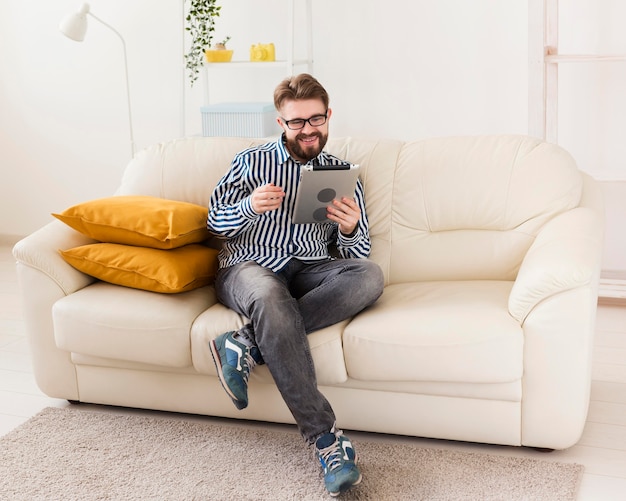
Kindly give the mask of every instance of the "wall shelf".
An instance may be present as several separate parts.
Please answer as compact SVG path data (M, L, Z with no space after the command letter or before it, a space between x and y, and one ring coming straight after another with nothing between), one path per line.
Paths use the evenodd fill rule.
M312 62L308 60L303 59L301 60L295 60L291 62L284 60L280 61L262 62L238 61L234 61L223 63L203 63L207 70L222 70L245 69L252 69L257 70L283 68L291 71L293 66L307 66Z
M244 70L257 71L271 69L283 69L285 76L295 75L297 68L301 68L312 74L313 68L312 13L312 0L285 0L287 11L287 24L285 28L287 35L287 48L286 59L282 60L269 62L233 61L225 63L204 63L203 79L205 99L205 105L211 105L210 91L211 73L222 73L225 71ZM304 25L297 32L299 37L306 32L306 54L304 58L295 58L296 11L297 5L304 8Z
M626 61L626 54L604 55L586 55L564 54L552 54L548 52L544 58L545 63L549 64L568 63L578 63L601 62L613 62Z
M530 135L558 144L558 66L565 63L620 62L626 62L626 54L559 54L558 17L558 0L529 0L529 99L528 130Z
M564 64L607 63L626 63L626 54L559 54L559 0L529 0L528 6L529 32L528 130L528 134L558 145L559 87L559 65ZM594 173L594 177L607 181L626 181L626 172L619 166L603 172Z

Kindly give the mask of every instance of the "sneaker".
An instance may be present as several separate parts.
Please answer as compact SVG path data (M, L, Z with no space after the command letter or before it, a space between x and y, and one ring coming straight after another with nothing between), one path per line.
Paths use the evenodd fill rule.
M248 380L251 370L258 364L262 364L262 358L259 349L248 340L239 335L237 331L229 331L219 336L210 342L211 352L221 384L238 409L244 409L248 404L248 396L247 392Z
M325 485L331 496L335 497L347 490L351 487L360 483L363 478L357 466L357 455L349 439L343 435L342 431L332 431L325 434L318 438L315 444L317 455L323 469Z

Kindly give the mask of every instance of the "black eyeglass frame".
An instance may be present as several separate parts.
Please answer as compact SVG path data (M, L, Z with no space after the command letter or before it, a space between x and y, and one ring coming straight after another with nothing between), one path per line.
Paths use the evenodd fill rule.
M304 128L307 122L311 126L316 128L322 126L327 122L328 116L328 110L323 114L315 115L307 119L297 118L298 119L286 120L281 117L282 122L291 130L300 130ZM295 122L300 122L303 124L299 127L294 127L291 125ZM324 118L321 123L315 124L310 121L320 119Z

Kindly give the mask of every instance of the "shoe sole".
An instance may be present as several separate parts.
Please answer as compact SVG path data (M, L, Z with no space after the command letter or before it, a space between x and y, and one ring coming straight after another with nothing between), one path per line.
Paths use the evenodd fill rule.
M221 359L219 355L219 351L213 339L210 343L211 352L215 367L217 372L218 378L223 388L233 402L237 409L241 410L248 406L246 403L239 400L235 397L230 389L226 383L222 368Z

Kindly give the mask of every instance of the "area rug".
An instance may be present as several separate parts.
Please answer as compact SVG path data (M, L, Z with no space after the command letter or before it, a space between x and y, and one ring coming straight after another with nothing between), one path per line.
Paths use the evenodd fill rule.
M48 408L0 439L0 500L57 500L242 500L301 501L330 499L324 488L320 470L311 450L307 448L294 427L275 428L205 419L183 420L164 414L122 414L89 410L79 407ZM410 443L359 438L355 443L360 459L363 482L338 498L342 500L543 500L573 500L583 471L582 465L420 447Z

